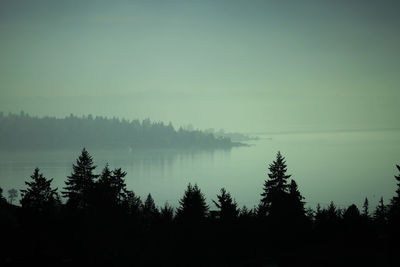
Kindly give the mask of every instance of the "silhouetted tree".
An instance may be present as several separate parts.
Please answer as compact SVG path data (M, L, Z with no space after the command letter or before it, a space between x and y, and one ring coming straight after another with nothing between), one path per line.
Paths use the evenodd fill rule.
M263 193L261 194L262 198L258 207L258 216L263 217L268 216L270 220L276 223L280 221L281 223L287 219L288 212L290 208L290 203L291 197L289 191L289 187L286 181L292 176L286 174L287 170L285 159L278 150L276 159L273 163L269 165L269 171L268 176L270 178L266 180L264 184ZM294 191L293 194L297 194ZM297 197L293 195L294 198Z
M304 197L303 197L298 189L297 183L292 179L290 184L289 186L290 206L291 210L295 216L299 216L302 217L305 215L305 211L304 206L305 202L303 201Z
M48 211L52 209L61 204L59 200L57 192L57 188L53 189L51 187L51 183L53 179L46 179L41 172L39 174L39 168L35 168L34 173L30 177L32 180L32 182L24 182L28 186L26 190L20 190L22 199L21 198L20 202L23 208L29 209L33 210L37 212L42 212L46 210Z
M120 169L122 168L117 168L112 171L112 182L111 184L114 189L115 190L117 203L120 204L125 196L126 192L126 186L124 178L124 177L128 174Z
M331 201L326 211L327 211L328 219L333 222L333 221L337 221L339 220L341 216L341 212L340 209L337 208L333 201Z
M356 205L354 204L352 204L346 209L343 215L343 218L346 220L352 220L352 221L360 218L360 212Z
M369 203L368 198L365 198L363 206L363 211L362 215L366 218L369 218Z
M2 192L3 194L3 190L0 186L0 201L5 201L6 200L3 195Z
M101 206L112 208L117 208L115 207L120 206L125 195L126 186L125 184L124 177L126 176L126 172L124 172L119 168L112 171L109 168L108 164L106 164L101 173L98 181L96 184L96 191L95 195L96 203Z
M320 226L326 219L326 210L322 209L321 210L321 206L318 202L316 209L314 217L314 223L318 226Z
M159 212L150 193L149 193L143 205L142 210L143 217L146 224L148 225L152 222L158 217L159 213Z
M63 196L68 198L67 203L70 207L81 209L87 208L90 204L90 199L92 196L95 180L99 175L92 174L96 167L93 163L93 158L84 147L81 154L73 166L73 171L65 183L66 185L64 193L63 191Z
M396 194L391 200L389 207L389 222L393 229L394 230L396 230L396 232L400 232L397 228L400 223L400 174L394 176L397 182L397 185ZM397 168L400 173L400 165L396 165Z
M176 216L178 221L183 221L189 223L196 223L204 221L208 214L209 209L206 203L205 198L203 194L196 184L193 186L189 183L183 197L179 202L180 206L178 207Z
M6 202L6 198L3 196L2 192L3 194L3 190L0 186L0 206L1 206L5 205L7 201Z
M94 184L95 188L95 189L92 196L91 197L96 206L101 209L108 209L115 208L117 204L116 194L117 194L115 189L113 188L112 183L112 172L109 168L108 164L106 164L101 173L99 177L98 182Z
M347 236L349 237L354 236L360 233L362 229L361 227L362 225L362 218L359 210L355 204L352 204L345 210L343 214L343 218L345 229L347 232Z
M253 217L254 217L254 211L252 209L248 209L245 205L240 209L239 214L239 218L242 219L249 219Z
M375 223L378 227L379 228L383 228L387 223L387 209L385 205L384 204L383 197L381 197L379 203L376 208L374 212L373 217Z
M174 215L174 211L173 207L172 207L166 202L163 207L161 207L160 213L160 217L163 222L167 223L171 223L173 221Z
M318 229L324 234L334 234L338 227L339 223L341 219L341 212L332 201L331 201L327 208L325 208L321 209L320 205L318 203L315 218L315 224Z
M18 192L17 190L13 188L13 189L8 190L8 194L9 202L12 204L15 198L16 199L18 196Z
M142 202L139 196L136 196L134 192L129 190L125 190L123 198L121 202L122 202L122 208L130 215L134 217L138 217L140 215L142 206Z
M239 211L237 207L237 203L233 200L229 192L226 192L225 188L222 188L220 192L221 192L221 194L217 196L218 202L217 202L213 200L213 202L217 207L219 209L218 214L221 221L226 222L230 222L237 218L239 213Z
M264 186L264 191L261 195L262 197L261 202L268 208L268 212L272 212L274 204L279 201L279 200L287 191L288 186L287 183L287 179L289 179L291 175L286 175L287 168L286 163L284 158L278 150L276 159L273 163L269 165L269 169L270 173L268 175L269 179L265 181Z

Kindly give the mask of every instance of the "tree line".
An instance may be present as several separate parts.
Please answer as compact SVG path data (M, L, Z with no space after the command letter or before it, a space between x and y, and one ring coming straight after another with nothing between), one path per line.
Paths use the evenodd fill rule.
M111 169L107 164L98 175L93 160L87 149L83 149L61 191L51 186L52 180L47 178L36 168L21 193L20 207L7 203L0 187L0 233L8 248L2 249L0 262L6 265L31 262L59 265L93 264L106 263L117 265L129 265L150 266L155 265L192 266L262 266L268 264L282 266L301 265L305 264L313 266L347 265L382 266L395 264L397 260L400 214L400 174L394 177L398 181L396 194L386 206L382 198L376 208L371 213L367 197L361 210L354 204L345 209L340 209L332 202L326 207L317 206L316 211L305 207L305 200L298 188L296 181L288 173L285 159L279 151L276 158L268 167L269 172L262 189L259 203L255 208L240 207L226 189L222 188L212 201L217 208L212 211L197 184L188 184L176 210L167 203L161 207L156 206L150 192L144 201L131 190L127 189L124 178L126 174L121 168Z
M110 118L99 116L94 117L91 115L79 117L72 114L64 118L48 117L39 118L31 116L23 112L16 114L10 113L6 115L0 111L0 147L3 149L27 149L25 148L44 149L80 148L84 145L93 148L130 148L134 149L149 148L228 148L242 144L236 142L232 142L229 137L215 137L212 133L208 133L198 130L188 130L181 127L176 131L172 123L166 124L162 122L154 122L149 119L139 120L128 120L115 118Z

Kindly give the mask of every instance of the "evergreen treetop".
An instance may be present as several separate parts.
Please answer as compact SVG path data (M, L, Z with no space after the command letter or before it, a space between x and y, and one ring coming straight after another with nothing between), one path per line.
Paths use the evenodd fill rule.
M63 196L69 198L67 203L77 208L86 208L89 204L90 200L90 196L93 191L95 183L95 179L100 176L93 173L96 167L93 162L93 158L84 147L81 154L77 160L76 159L76 164L73 164L73 171L70 176L67 176L66 187L64 187Z
M225 188L221 188L220 193L221 191L220 195L217 195L218 202L217 202L213 200L213 202L217 207L219 209L218 213L221 221L227 221L232 220L238 217L239 213L238 206L237 208L237 203L233 200L229 192L226 191Z
M265 181L264 186L264 192L260 195L263 197L261 201L267 205L271 203L272 199L275 195L280 193L287 192L288 187L287 180L292 176L287 174L287 167L285 159L279 151L278 151L276 159L273 163L269 165L269 171L268 175L269 179Z
M57 188L53 189L51 187L51 183L53 179L46 179L41 172L39 174L39 168L35 168L34 173L30 177L33 181L24 183L28 186L26 190L20 190L22 199L21 198L20 202L23 208L27 208L34 209L39 212L40 212L55 205L58 200Z
M196 184L193 186L189 183L183 197L179 202L180 205L177 210L177 219L182 221L193 222L200 222L204 220L208 215L209 208L206 203L205 198L203 194Z

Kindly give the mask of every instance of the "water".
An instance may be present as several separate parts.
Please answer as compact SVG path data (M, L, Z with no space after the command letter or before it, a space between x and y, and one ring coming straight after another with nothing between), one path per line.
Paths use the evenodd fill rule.
M332 200L342 208L354 202L361 207L364 198L368 197L373 207L382 195L386 202L394 195L396 187L394 175L398 174L395 164L400 164L400 131L366 131L356 132L303 133L261 135L261 140L252 141L250 147L237 147L230 150L198 151L164 151L94 150L88 149L94 158L98 173L108 161L111 168L120 167L128 173L126 177L127 187L143 198L150 192L158 205L163 205L167 200L171 205L176 206L188 183L197 183L204 193L211 208L215 207L210 199L215 199L221 187L225 187L241 206L252 207L258 203L267 171L268 164L274 159L278 150L286 157L288 171L297 182L307 204L314 208L318 202L323 206L328 204ZM64 185L65 178L72 172L72 166L81 151L74 150L59 150L55 151L0 151L0 186L6 191L11 188L23 189L25 180L32 174L35 167L39 167L46 177L54 178L53 185L61 189Z

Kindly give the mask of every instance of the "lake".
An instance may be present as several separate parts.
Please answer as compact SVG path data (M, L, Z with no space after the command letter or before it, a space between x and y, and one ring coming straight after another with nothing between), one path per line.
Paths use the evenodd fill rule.
M197 151L151 150L142 151L116 150L88 150L93 157L99 173L107 162L113 168L120 167L127 172L126 180L127 186L143 199L150 191L157 205L163 205L167 200L173 207L177 205L188 183L197 183L204 193L211 208L215 207L210 199L215 200L220 188L224 187L230 192L240 206L245 205L250 208L258 203L264 182L267 176L268 166L274 159L278 150L286 157L288 172L296 180L308 206L315 208L318 202L324 207L332 200L342 208L354 203L361 207L365 197L369 198L371 206L375 206L382 195L386 203L395 193L396 186L394 175L398 174L395 164L400 164L400 130L386 131L354 131L307 133L261 134L259 140L250 141L250 147L235 147L229 150ZM35 166L39 167L47 178L54 178L53 185L61 189L67 176L72 172L72 164L81 152L74 150L32 151L0 151L0 185L4 190L7 197L6 191L11 188L24 189L24 183L33 172Z

